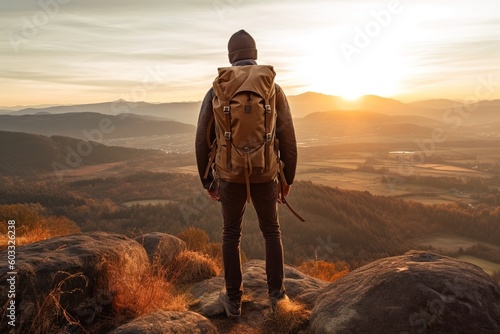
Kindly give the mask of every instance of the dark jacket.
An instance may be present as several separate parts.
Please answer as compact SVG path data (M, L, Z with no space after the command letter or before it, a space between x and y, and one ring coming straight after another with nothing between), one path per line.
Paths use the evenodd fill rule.
M296 140L291 111L286 96L281 88L275 83L276 95L276 109L277 113L276 136L279 141L280 158L285 163L284 173L287 183L291 185L294 180L297 162L297 149ZM203 179L209 160L210 146L207 140L208 125L213 113L212 102L214 95L214 91L212 87L207 93L202 103L197 126L195 145L198 170L201 181L205 189L208 189L213 182L213 177L211 171L207 179ZM233 64L233 66L254 65L257 64L251 60L243 60ZM210 143L215 139L215 125L213 124L210 130Z

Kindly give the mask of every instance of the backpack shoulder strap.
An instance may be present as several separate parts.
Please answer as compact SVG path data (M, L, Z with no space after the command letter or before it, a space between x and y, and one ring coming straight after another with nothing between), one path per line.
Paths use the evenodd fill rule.
M206 131L206 135L207 145L210 147L212 143L211 138L211 130L214 124L215 119L213 113L208 123Z
M203 178L206 179L208 178L209 172L215 159L217 145L217 141L215 138L212 143L211 141L211 137L210 136L212 127L214 124L214 116L213 113L207 125L206 134L207 146L210 147L209 160Z

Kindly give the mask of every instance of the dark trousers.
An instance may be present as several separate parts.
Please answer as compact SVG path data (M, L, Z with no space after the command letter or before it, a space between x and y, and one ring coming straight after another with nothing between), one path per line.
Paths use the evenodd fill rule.
M246 207L247 193L246 184L230 183L221 181L219 192L224 223L222 238L222 250L225 282L228 298L234 300L240 300L243 293L242 270L240 256L240 245L243 217ZM278 219L277 201L278 193L276 182L258 184L252 183L250 186L252 202L257 214L260 228L265 240L267 282L270 297L279 297L285 293L283 282L284 278L284 261L280 227Z

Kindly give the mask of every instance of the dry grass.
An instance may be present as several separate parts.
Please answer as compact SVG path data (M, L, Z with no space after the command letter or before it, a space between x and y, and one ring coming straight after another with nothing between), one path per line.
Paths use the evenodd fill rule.
M57 273L51 285L53 287L51 291L43 293L34 290L34 303L25 311L27 318L21 321L32 323L28 333L38 334L66 332L66 329L71 328L83 334L99 332L117 327L130 319L159 311L186 311L189 297L185 294L179 293L171 281L166 279L168 269L155 268L147 262L142 262L135 260L125 253L117 259L109 260L103 258L94 270L99 273L96 289L88 289L89 279L81 273L73 274L62 272ZM83 295L90 292L94 294L79 305L73 304L67 305L69 294Z
M177 233L177 237L185 242L187 246L187 249L193 251L205 254L210 258L214 259L217 263L217 267L222 268L222 247L221 243L210 242L210 239L206 231L196 227L190 226L178 234ZM245 262L246 258L242 252L242 261Z
M16 246L20 246L29 244L33 243L54 237L51 231L43 227L39 226L29 230L16 236ZM7 249L9 238L8 240L7 234L0 236L0 250L4 250Z
M34 228L29 230L17 237L16 238L16 245L20 246L33 243L47 239L49 239L55 237L54 233L55 232L43 226L38 226Z
M307 326L311 315L311 311L307 310L305 306L299 302L288 300L282 300L277 303L276 311L270 315L270 317L266 322L267 333L285 334L296 333Z
M336 263L332 263L320 260L310 260L301 264L297 269L306 274L312 277L330 282L334 281L349 273L349 268L347 263L340 261Z
M79 227L72 221L64 217L59 217L53 216L46 218L39 217L37 213L36 215L30 222L16 221L16 246L21 246L60 236L68 235L80 232ZM9 241L6 233L1 233L0 240L0 250L6 249Z
M160 268L154 268L148 263L142 264L136 264L137 268L131 268L130 272L124 272L123 267L118 261L111 263L103 263L106 268L106 272L104 282L105 286L105 290L113 294L113 309L117 315L127 318L131 318L159 311L183 311L187 310L187 297L183 295L178 295L171 281L165 279L168 270Z
M74 274L63 272L59 272L56 276L60 279L61 275L65 277L51 284L56 286L46 295L39 295L35 293L34 305L28 306L25 312L33 315L33 319L29 316L30 319L23 319L23 315L21 315L21 321L31 322L31 325L28 332L34 334L40 334L51 333L57 331L58 325L61 321L65 321L70 326L79 325L78 320L69 313L61 304L61 298L66 295L76 293L81 291L79 288L67 290L64 286L71 285L75 281L81 281L85 287L88 283L87 278L80 273Z
M166 276L168 280L178 285L190 284L214 277L220 274L221 269L217 261L211 257L202 253L186 250L178 255L171 265L166 270Z

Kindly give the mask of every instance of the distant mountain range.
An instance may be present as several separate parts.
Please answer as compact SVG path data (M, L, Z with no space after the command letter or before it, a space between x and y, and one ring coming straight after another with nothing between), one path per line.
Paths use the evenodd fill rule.
M372 95L363 96L356 101L347 101L339 97L311 92L310 92L295 96L289 97L289 103L295 118L302 118L312 113L317 112L339 110L354 110L371 111L389 114L408 114L408 112L411 108L399 101Z
M450 117L454 114L461 112L462 115L471 114L472 117L467 117L473 120L484 121L485 119L489 122L491 119L496 117L500 111L500 100L467 102L444 99L425 100L417 102L405 103L395 100L373 95L367 95L362 97L355 101L347 101L339 97L310 92L295 96L289 97L289 103L295 118L302 118L314 112L339 110L344 111L366 111L375 112L387 115L412 115L425 117L437 120L441 122L446 121L446 117Z
M405 137L411 141L417 138L430 138L435 129L446 129L448 138L463 139L483 139L500 138L500 121L498 117L500 109L500 100L484 101L468 104L450 100L430 100L405 104L396 100L370 95L353 102L346 101L339 97L309 92L288 98L295 121L299 141L318 140L322 143L337 142L337 138L361 138L366 141L368 137L401 140ZM95 141L154 136L165 136L181 134L194 135L200 106L200 102L152 104L143 102L135 103L121 100L115 102L81 105L23 109L0 116L0 130L38 134L48 136L56 135Z
M0 114L13 115L32 115L53 114L76 113L96 113L108 115L113 115L132 114L144 116L153 116L160 117L165 120L173 120L182 123L196 125L196 122L201 104L201 102L191 102L165 103L155 104L143 102L133 102L122 100L117 101L101 103L77 105L58 106L35 108L29 108L21 109L16 111L0 110Z
M339 97L311 92L307 92L301 95L289 96L288 99L294 118L302 118L312 113L317 112L339 110L356 110L377 112L388 115L418 115L442 121L446 111L463 108L466 106L463 102L444 99L427 100L418 102L404 103L397 100L371 95L364 96L355 101L347 101ZM66 106L60 106L33 108L24 108L16 111L6 110L0 110L0 114L15 115L32 115L74 113L81 113L90 112L116 116L121 114L128 113L144 116L154 116L187 124L196 125L200 108L202 102L186 102L153 104L144 102L134 102L119 100L112 102ZM482 114L480 118L488 118L500 110L500 99L491 101L482 101L468 105L467 109Z

